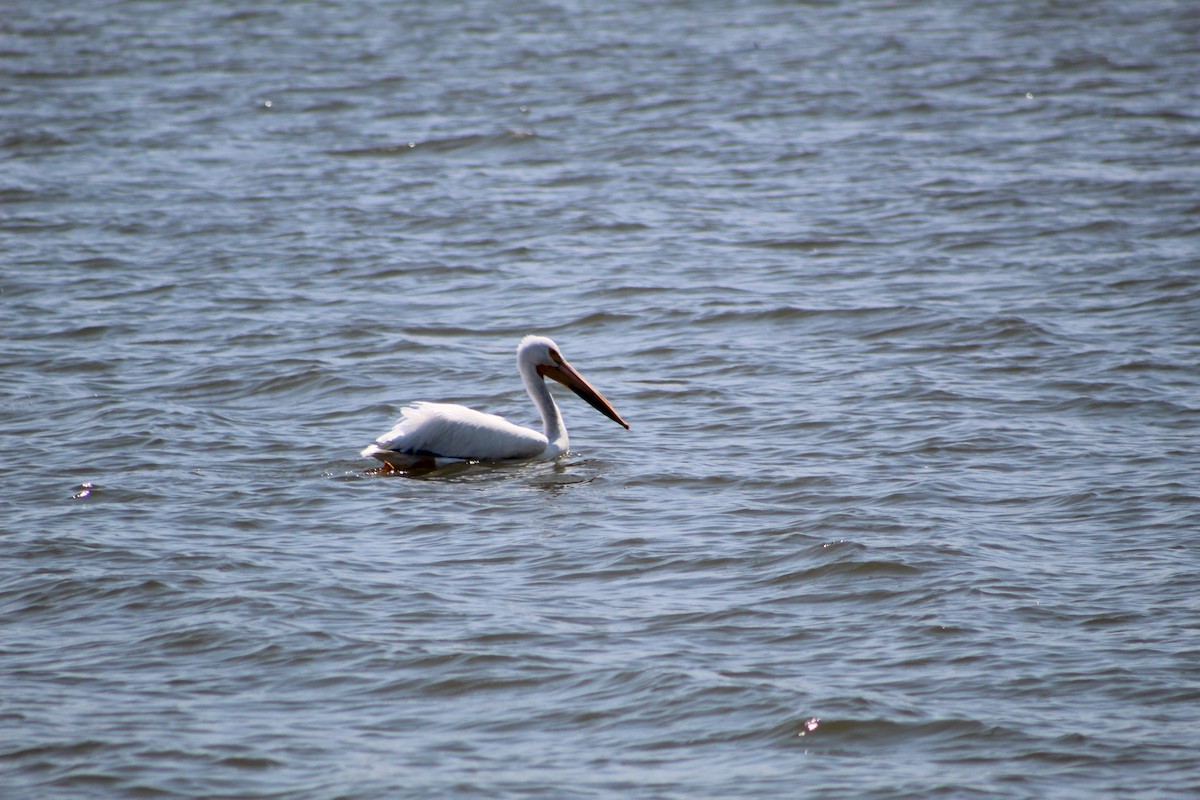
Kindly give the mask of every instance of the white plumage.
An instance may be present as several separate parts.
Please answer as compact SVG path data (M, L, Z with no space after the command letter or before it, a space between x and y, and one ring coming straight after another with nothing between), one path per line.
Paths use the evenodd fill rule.
M489 461L552 459L567 451L569 440L560 412L543 379L549 377L561 382L603 414L625 427L629 427L603 396L566 362L555 343L546 337L526 336L517 348L518 370L528 393L540 413L543 424L543 432L516 425L498 416L481 412L456 404L418 402L402 409L402 416L395 426L362 451L363 457L373 457L395 467L434 466L447 462L468 460Z

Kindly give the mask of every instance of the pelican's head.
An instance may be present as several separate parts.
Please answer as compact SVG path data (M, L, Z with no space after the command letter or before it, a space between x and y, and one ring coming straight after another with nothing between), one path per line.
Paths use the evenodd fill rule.
M555 342L547 337L534 335L527 335L520 340L517 350L519 364L530 363L534 365L548 365L556 363L549 354L553 352L559 352L559 348Z
M529 335L523 338L517 347L518 366L522 373L529 369L535 370L537 375L543 378L552 378L570 389L605 416L628 429L629 425L616 412L608 401L563 358L557 344L550 339L542 336Z

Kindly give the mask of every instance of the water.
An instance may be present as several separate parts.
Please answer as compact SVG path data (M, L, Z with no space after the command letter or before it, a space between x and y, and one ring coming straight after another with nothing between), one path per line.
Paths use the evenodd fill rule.
M0 794L6 797L617 798L1171 797L1200 792L1200 632L1198 622L1200 258L1200 18L1189 3L627 3L405 3L177 4L150 1L9 6L0 20L0 322L4 336L0 390ZM458 402L534 423L512 362L516 341L530 331L549 335L633 426L627 432L560 391L574 452L556 463L453 471L419 480L374 474L356 454L414 399Z

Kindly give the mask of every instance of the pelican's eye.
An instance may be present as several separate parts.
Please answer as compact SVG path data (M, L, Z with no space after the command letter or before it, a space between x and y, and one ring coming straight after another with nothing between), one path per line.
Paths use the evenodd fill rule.
M555 363L560 365L563 363L563 359L556 349L551 348L548 352L551 358Z

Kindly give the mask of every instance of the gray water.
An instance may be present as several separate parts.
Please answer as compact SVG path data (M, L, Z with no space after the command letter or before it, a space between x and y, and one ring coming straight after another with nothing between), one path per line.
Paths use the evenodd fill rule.
M1176 798L1200 793L1200 16L1193 2L534 3L177 2L5 3L0 30L0 792L2 797L282 798ZM470 467L422 476L379 475L357 454L413 400L454 401L536 425L514 367L514 346L524 333L548 334L632 425L628 432L559 391L573 452L555 463Z

